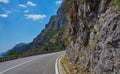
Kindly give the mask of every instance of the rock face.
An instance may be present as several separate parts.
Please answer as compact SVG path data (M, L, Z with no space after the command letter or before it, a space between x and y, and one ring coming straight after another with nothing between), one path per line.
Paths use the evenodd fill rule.
M116 74L120 74L120 16L118 12L118 9L116 5L116 1L114 0L64 0L70 2L70 7L69 5L67 16L69 21L68 25L69 29L69 31L67 35L66 46L67 44L66 52L67 54L70 58L77 71L77 74Z

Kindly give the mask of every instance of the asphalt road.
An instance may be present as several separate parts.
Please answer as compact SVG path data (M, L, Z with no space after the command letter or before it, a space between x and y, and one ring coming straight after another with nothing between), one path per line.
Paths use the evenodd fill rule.
M5 62L0 63L0 74L55 74L55 62L58 56L60 56L60 55L65 53L63 50L62 52L58 52L54 53L45 54L34 56L29 57L25 58L22 58L18 59Z

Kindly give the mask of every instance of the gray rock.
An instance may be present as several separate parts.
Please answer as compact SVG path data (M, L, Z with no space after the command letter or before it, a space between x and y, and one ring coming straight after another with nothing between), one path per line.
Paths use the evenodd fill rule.
M66 51L71 60L77 69L78 70L80 70L81 66L81 65L85 67L85 71L88 71L92 73L90 74L93 74L93 70L96 74L120 74L120 16L117 12L116 5L113 3L112 2L112 0L74 0L76 1L72 1L71 5L77 2L78 8L77 7L75 8L79 11L74 11L73 14L79 13L77 15L73 16L69 22L70 23L69 25L72 30L74 29L77 31L72 31L73 34L69 33L69 35L72 39L70 40L73 41L73 45L66 47L70 49L67 49ZM111 2L112 4L114 4L110 6ZM99 16L99 17L97 16L98 14ZM79 54L77 53L80 52ZM80 64L75 64L78 63Z

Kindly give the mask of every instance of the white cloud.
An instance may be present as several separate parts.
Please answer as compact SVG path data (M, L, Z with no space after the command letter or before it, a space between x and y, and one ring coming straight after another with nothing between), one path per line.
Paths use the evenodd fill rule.
M8 4L6 3L9 3L9 0L0 0L0 2Z
M27 19L32 19L33 21L40 20L41 20L47 17L46 15L36 14L26 14L25 17L26 15Z
M27 8L27 6L38 6L34 3L29 1L27 3L23 4L19 4L18 6L25 8Z
M27 8L27 6L23 4L19 4L20 7Z
M56 3L57 5L62 3L62 0L57 0Z
M3 11L7 14L11 13L13 12L9 10L5 10Z
M29 10L25 10L24 13L26 13L31 12Z
M6 14L0 14L0 17L7 18L9 16Z
M2 7L1 10L6 14L12 13L11 12L11 10L9 10L4 7Z
M28 1L27 4L29 6L36 6L36 4L32 2Z

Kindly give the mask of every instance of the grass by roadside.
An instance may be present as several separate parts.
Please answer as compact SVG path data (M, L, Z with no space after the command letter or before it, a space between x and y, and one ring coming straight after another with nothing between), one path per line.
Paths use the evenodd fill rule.
M63 55L59 58L58 63L58 69L60 74L75 74L74 67L73 66L71 62L70 64L70 61L67 55Z
M58 70L59 70L59 74L93 74L93 73L90 72L87 72L85 71L85 67L83 66L82 65L80 67L79 70L75 70L75 68L74 65L70 61L69 57L67 55L63 55L58 59ZM94 74L95 74L95 73Z

